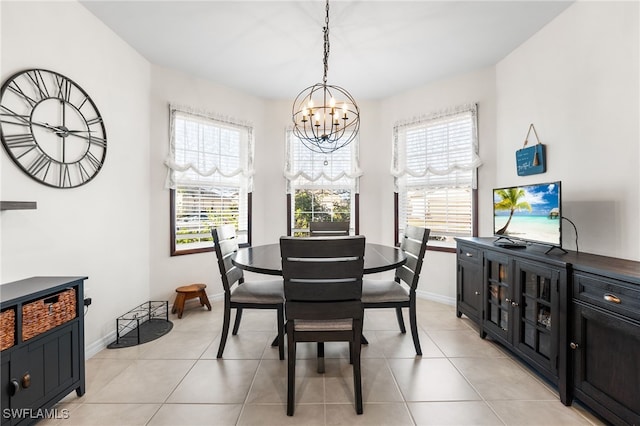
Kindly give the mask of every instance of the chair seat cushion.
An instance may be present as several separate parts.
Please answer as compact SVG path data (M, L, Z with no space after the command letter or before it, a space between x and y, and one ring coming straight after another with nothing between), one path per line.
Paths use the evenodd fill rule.
M248 303L273 304L284 303L284 293L283 280L278 280L253 281L240 284L233 289L231 293L231 301L239 303Z
M366 303L399 302L409 301L410 297L406 288L400 284L392 280L379 280L363 279L362 302Z
M347 331L352 329L353 325L353 319L320 320L298 320L300 319L294 321L294 329L297 331Z

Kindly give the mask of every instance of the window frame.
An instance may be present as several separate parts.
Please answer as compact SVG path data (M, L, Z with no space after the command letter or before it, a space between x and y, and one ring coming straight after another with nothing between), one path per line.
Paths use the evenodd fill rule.
M292 170L294 151L293 144L296 138L304 149L310 149L294 135L291 129L287 129L285 137L286 150L285 157L285 166L284 173L287 187L286 196L287 226L286 235L291 237L293 229L294 218L292 214L295 200L295 191L298 189L321 190L330 190L345 189L351 191L352 203L352 210L350 214L354 235L359 235L360 224L359 223L359 202L360 198L359 189L359 179L362 173L359 167L359 135L354 138L351 142L340 149L349 149L350 155L350 164L351 170L342 170L335 176L326 176L323 169L322 174L326 179L336 178L336 176L344 175L351 180L350 185L337 185L334 187L330 186L316 185L311 181L306 185L295 185L294 182L301 170ZM326 156L324 165L326 166L327 157L333 154L317 154ZM309 170L303 170L304 174L308 174ZM316 175L315 180L321 177Z
M239 211L242 215L241 223L246 221L246 241L239 244L240 248L250 246L252 241L252 196L253 162L253 126L248 123L242 123L232 119L201 111L197 111L187 107L169 104L170 114L170 148L168 157L164 164L169 168L165 185L169 192L169 219L170 257L215 251L212 238L211 244L204 247L181 248L177 243L178 232L177 203L178 192L179 188L197 187L198 176L211 176L212 172L220 176L227 177L242 175L237 185L226 183L218 184L204 181L202 187L219 188L238 188L240 197L233 197L243 206ZM175 119L179 116L187 121L191 118L194 122L209 124L214 128L222 129L231 128L244 133L240 141L239 152L240 168L227 175L224 170L216 169L204 171L191 167L198 167L189 162L185 165L177 163L174 149L176 131L174 127ZM196 180L187 179L181 182L174 177L175 171L182 172L189 168L196 173ZM204 228L215 226L199 220L193 222L199 224ZM211 151L201 151L199 155L205 155ZM244 202L241 200L246 196ZM221 166L213 165L217 168Z
M475 143L476 152L474 153L477 157L478 152L477 140L478 142L477 127L477 104L463 105L452 110L434 114L428 117L422 117L413 123L416 127L424 125L430 121L451 115L461 114L470 111L473 117L474 121L473 131L475 132L472 143ZM471 172L473 173L470 197L471 229L471 236L478 237L478 168L481 163L478 157L478 162ZM394 212L394 244L399 247L401 234L400 223L400 209L402 189L407 190L407 187L399 187L398 182L399 176L394 174L396 185L396 189L393 196ZM433 251L447 252L456 253L455 246L432 244L428 244L427 249ZM398 146L396 145L397 141L394 141L394 166L399 162ZM394 134L399 126L409 127L409 124L401 125L397 123L394 127ZM401 155L407 156L406 152ZM406 150L406 141L404 146Z

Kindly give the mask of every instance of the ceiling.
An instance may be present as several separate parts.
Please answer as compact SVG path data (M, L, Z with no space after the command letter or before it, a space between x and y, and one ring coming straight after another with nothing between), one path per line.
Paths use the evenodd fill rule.
M325 17L325 2L316 0L296 1L148 1L108 1L86 0L81 3L151 63L174 69L267 99L292 99L304 88L323 80L323 28ZM494 65L535 33L570 5L571 1L462 1L335 0L330 3L330 47L328 83L346 88L356 99L379 99L447 77Z

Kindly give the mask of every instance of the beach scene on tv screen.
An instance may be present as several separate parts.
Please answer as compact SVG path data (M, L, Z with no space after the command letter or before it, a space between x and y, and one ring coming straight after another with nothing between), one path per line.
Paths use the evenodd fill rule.
M494 235L541 242L556 245L560 244L560 218L559 194L560 188L556 183L497 189L494 191Z

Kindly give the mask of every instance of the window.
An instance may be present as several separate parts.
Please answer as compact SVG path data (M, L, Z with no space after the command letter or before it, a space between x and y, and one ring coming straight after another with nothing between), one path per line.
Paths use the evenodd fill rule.
M170 111L171 138L170 155L166 163L168 167L167 186L170 190L171 202L171 255L195 253L214 250L210 228L224 224L235 224L240 245L250 245L250 217L253 151L252 129L249 125L241 124L204 113L196 112L183 108L171 106Z
M285 176L287 180L288 223L289 235L301 236L308 235L310 221L331 221L350 222L350 234L357 234L359 225L357 215L359 199L358 192L358 179L362 174L358 166L358 138L354 139L351 143L329 154L321 154L310 150L291 132L287 132Z
M454 247L453 237L477 235L475 198L477 187L476 183L477 169L481 164L478 154L477 131L477 105L462 106L450 111L439 113L406 123L399 123L394 126L393 159L392 173L395 177L396 191L396 216L398 227L396 231L396 243L406 224L430 228L430 246Z

